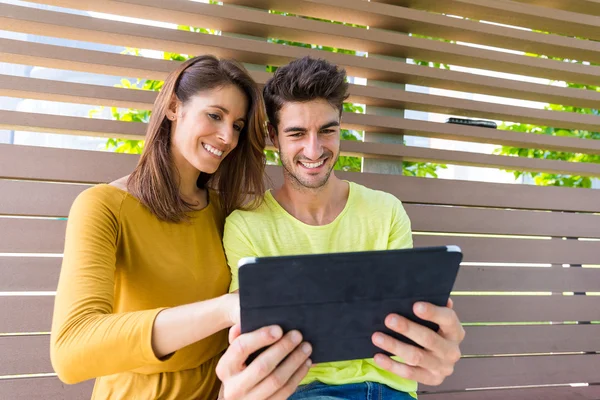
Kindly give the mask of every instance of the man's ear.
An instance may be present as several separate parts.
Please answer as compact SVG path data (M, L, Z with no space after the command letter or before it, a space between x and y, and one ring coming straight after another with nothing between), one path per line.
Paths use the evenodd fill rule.
M277 131L275 127L269 122L267 126L268 132L269 137L273 145L279 150L279 144Z
M174 93L169 103L168 109L166 111L166 115L168 119L173 121L177 119L178 113L180 106L180 102L177 98L175 94Z

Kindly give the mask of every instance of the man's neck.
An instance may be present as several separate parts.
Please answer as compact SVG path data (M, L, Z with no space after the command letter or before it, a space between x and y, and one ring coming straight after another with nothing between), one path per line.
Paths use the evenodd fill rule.
M287 212L300 221L306 224L316 226L320 226L328 224L334 221L343 210L348 200L349 192L349 184L339 179L332 174L326 184L322 187L317 189L299 188L289 182L287 178L282 186L273 193L275 199Z

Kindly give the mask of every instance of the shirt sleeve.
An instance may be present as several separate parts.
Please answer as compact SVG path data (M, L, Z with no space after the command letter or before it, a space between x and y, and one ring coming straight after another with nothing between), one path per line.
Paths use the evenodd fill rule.
M238 264L239 260L245 257L256 257L257 254L249 239L245 228L246 224L237 212L233 212L227 219L225 225L223 242L228 264L231 272L231 276L230 293L239 289L238 270Z
M103 192L97 187L85 191L77 197L70 211L66 231L64 256L56 295L51 336L51 358L53 366L60 379L67 383L75 383L96 377L118 373L161 362L154 354L151 343L154 320L163 308L117 314L113 313L117 242L119 234L119 219L120 201L116 201L113 194Z
M394 197L394 204L392 213L392 217L390 233L388 241L388 249L396 249L413 248L413 242L411 226L411 222L401 202Z

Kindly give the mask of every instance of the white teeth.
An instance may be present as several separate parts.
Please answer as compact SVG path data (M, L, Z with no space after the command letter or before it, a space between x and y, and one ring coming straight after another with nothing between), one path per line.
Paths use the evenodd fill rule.
M219 157L220 157L223 155L223 151L221 151L215 148L208 144L203 144L203 146L206 150L215 155Z
M325 160L323 160L317 163L308 163L300 161L303 166L310 169L319 167L323 164Z

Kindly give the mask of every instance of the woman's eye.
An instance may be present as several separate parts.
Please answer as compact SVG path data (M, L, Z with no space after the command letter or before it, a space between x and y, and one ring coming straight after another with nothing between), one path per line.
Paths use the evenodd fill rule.
M235 130L239 132L241 132L243 128L243 126L235 124L234 127Z
M221 120L221 116L217 114L208 114L211 119L219 121Z

